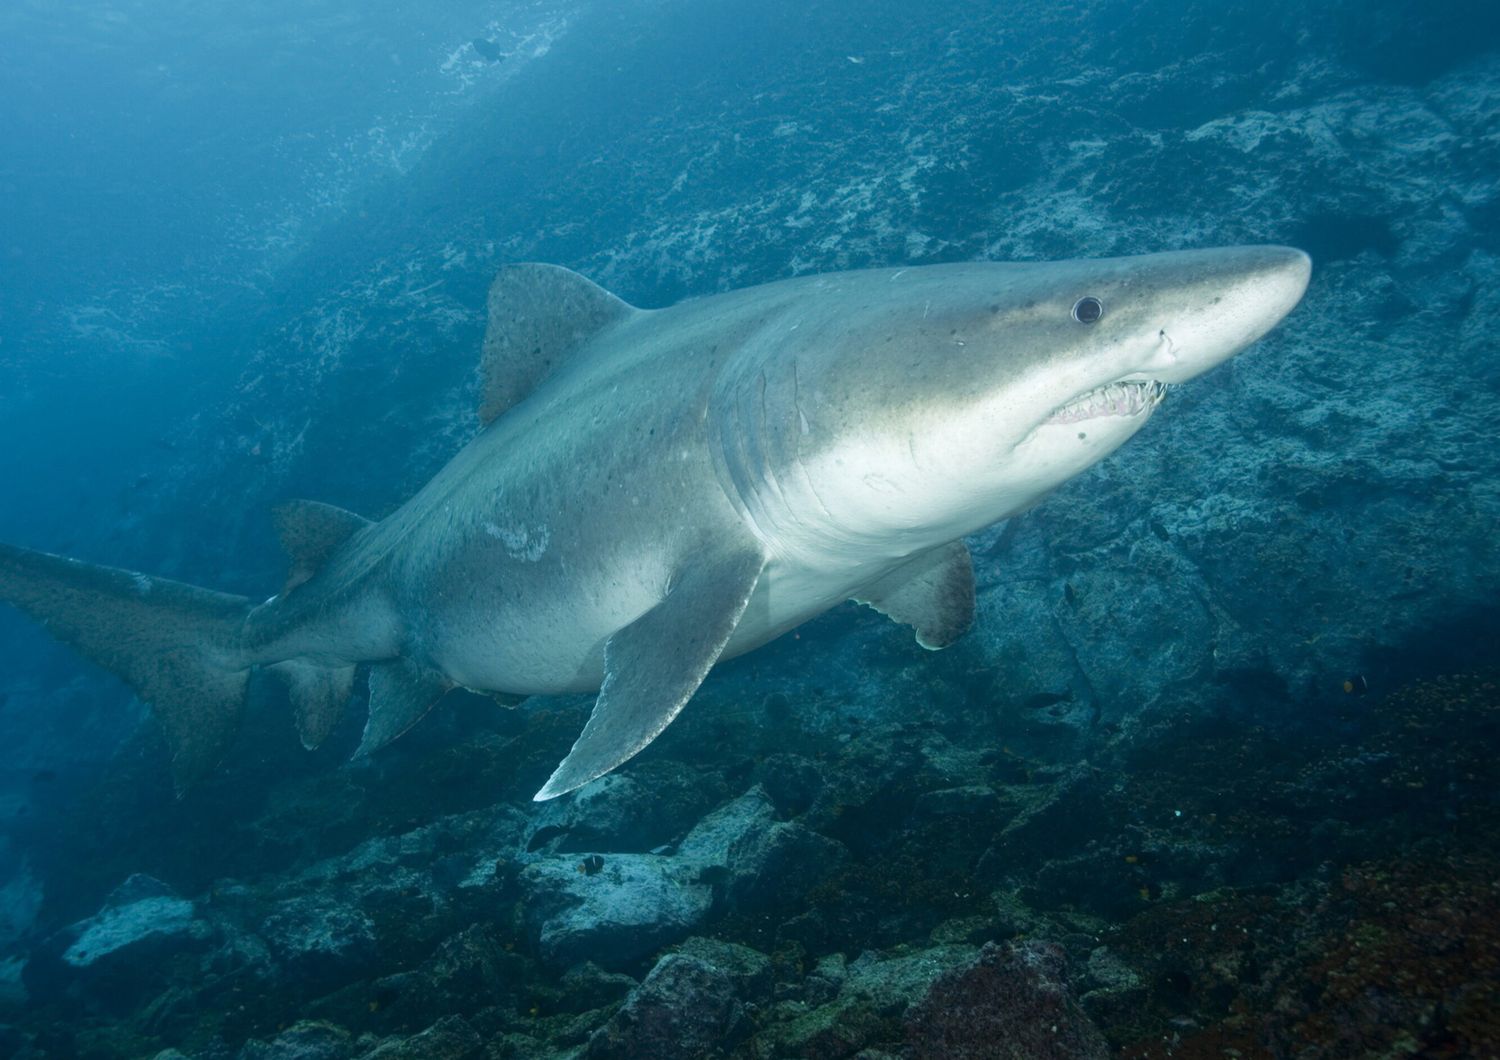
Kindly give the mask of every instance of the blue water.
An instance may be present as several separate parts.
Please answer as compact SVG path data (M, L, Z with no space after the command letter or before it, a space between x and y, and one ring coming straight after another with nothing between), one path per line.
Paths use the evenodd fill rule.
M644 307L822 271L977 260L1039 261L1247 243L1296 244L1316 262L1307 299L1267 341L1171 397L1140 437L1027 514L971 540L980 595L975 630L948 652L926 653L873 612L846 605L716 673L676 725L593 800L537 809L528 800L587 717L588 698L537 699L511 713L459 694L375 761L346 763L358 718L315 754L301 751L285 718L255 715L224 771L178 802L149 713L117 682L6 609L0 620L0 1054L23 1056L361 1057L442 1026L402 1056L1030 1056L1026 1029L1062 1020L1072 1035L1050 1055L1380 1055L1409 1040L1418 1056L1493 1054L1494 913L1500 489L1492 415L1500 384L1500 8L1482 2L1234 3L577 0L248 4L14 0L0 12L0 541L266 598L284 571L267 510L307 496L380 518L410 496L472 435L486 287L504 262L561 263ZM715 811L739 822L741 861L688 866L679 845ZM78 963L69 947L112 916L129 925L119 956ZM577 951L553 940L565 925L585 937L634 899L654 910ZM577 888L613 877L616 889L590 906ZM1031 945L1059 970L1023 975ZM678 890L695 912L663 913Z

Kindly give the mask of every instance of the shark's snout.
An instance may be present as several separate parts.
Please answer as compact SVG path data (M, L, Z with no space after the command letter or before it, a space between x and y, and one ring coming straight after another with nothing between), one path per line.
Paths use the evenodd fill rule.
M1264 317L1260 334L1267 332L1284 318L1302 299L1310 282L1312 263L1310 256L1300 249L1282 246L1263 247L1266 259L1263 266L1255 271L1253 283L1257 291Z
M1157 347L1139 370L1139 376L1166 383L1180 383L1203 373L1259 340L1293 310L1305 293L1311 276L1311 258L1299 249L1282 246L1252 246L1214 251L1181 277L1176 296L1164 298Z

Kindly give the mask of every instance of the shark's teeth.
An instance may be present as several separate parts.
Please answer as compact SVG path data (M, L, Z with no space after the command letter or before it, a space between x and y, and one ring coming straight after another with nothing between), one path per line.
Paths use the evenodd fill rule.
M1113 383L1090 391L1057 409L1045 422L1052 424L1067 424L1104 416L1136 416L1154 409L1165 397L1167 384L1157 381L1131 380Z

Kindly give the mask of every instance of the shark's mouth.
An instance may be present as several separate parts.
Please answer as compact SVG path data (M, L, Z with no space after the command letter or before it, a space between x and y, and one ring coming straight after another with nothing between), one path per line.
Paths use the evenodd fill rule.
M1135 416L1150 412L1164 399L1168 384L1152 380L1126 380L1106 385L1087 392L1055 410L1043 423L1050 424L1070 424L1101 417L1116 416Z

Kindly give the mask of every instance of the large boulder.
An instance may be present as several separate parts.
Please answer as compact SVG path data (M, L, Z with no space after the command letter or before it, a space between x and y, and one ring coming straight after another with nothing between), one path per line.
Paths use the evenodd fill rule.
M784 905L798 902L810 891L845 863L849 853L843 845L796 822L775 822L765 829L749 832L736 841L729 850L726 893L732 902L746 908Z
M520 875L527 924L545 962L560 968L588 959L610 969L622 968L691 933L707 916L720 896L749 907L796 899L842 863L847 853L841 845L794 822L778 822L772 798L758 785L704 817L670 854L610 853L545 857L527 866Z
M329 986L358 975L376 949L374 925L362 911L331 896L309 894L283 900L263 921L261 934L289 977L306 985Z
M713 902L712 886L699 880L700 866L682 859L646 854L612 854L549 859L529 865L521 874L526 923L544 961L560 969L588 959L609 969L624 967L689 934L709 912Z
M694 777L677 762L654 762L637 771L611 773L582 787L572 797L545 802L533 813L527 833L526 846L530 851L544 850L554 853L593 852L647 852L681 835L707 809L701 783L694 784Z
M970 945L943 945L917 950L902 950L886 953L868 951L847 965L841 957L821 960L809 977L809 1000L815 1007L795 1003L779 1013L780 1018L757 1038L761 1056L791 1056L813 1060L835 1060L853 1055L885 1036L893 1020L898 1020L911 1005L925 997L932 983L945 974L968 965L979 951Z
M938 977L927 993L905 1016L909 1058L915 1060L1039 1060L1050 1057L1060 1060L1102 1060L1110 1054L1105 1040L1074 999L1066 981L1064 951L1056 945L1038 941L987 944L972 963Z
M199 915L196 905L156 879L137 873L114 890L96 915L67 927L37 949L23 971L28 989L40 999L62 990L79 989L100 999L129 1004L163 981L174 958L203 951L217 934L211 923Z
M642 1056L659 1060L691 1060L728 1051L752 1030L746 1003L764 998L770 987L770 962L766 957L746 947L697 938L678 951L662 958L609 1022L591 1037L583 1054L589 1060L630 1060Z

